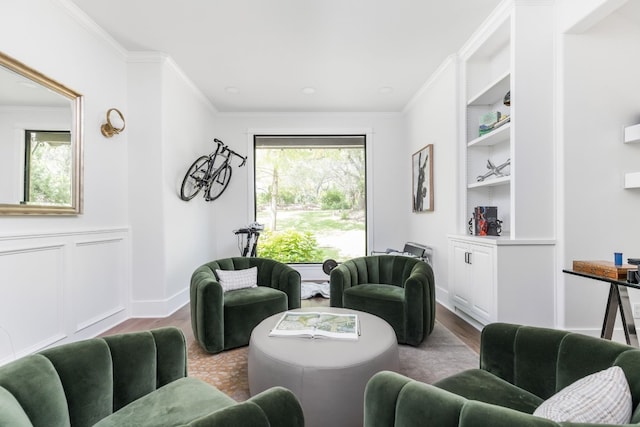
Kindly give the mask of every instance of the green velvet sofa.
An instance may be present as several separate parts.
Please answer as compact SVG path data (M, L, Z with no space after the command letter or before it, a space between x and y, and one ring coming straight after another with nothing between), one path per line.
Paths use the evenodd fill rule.
M203 349L211 353L215 353L234 348L248 345L252 330L263 320L271 315L291 309L300 308L301 277L297 271L285 264L271 259L252 257L234 257L209 262L196 269L192 276L190 288L191 322L194 336ZM243 270L257 266L257 287L224 292L215 273L215 269L224 270Z
M412 380L399 374L386 371L377 374L368 382L365 392L365 427L405 427L417 425L447 427L511 427L516 426L537 427L598 425L572 422L557 422L531 415L547 399L564 388L587 376L614 366L619 366L623 371L630 389L632 412L631 425L640 424L640 349L614 342L565 331L500 323L487 325L483 330L481 340L480 368L468 370L439 381L431 385Z
M419 259L404 256L386 255L376 255L356 258L343 262L330 272L330 306L341 307L367 312L382 318L392 326L396 334L398 342L415 346L420 344L433 330L435 321L435 288L433 272L429 264Z
M15 427L158 426L270 426L295 427L304 425L302 410L297 398L285 388L270 389L242 403L238 403L207 383L187 376L187 366L185 338L178 328L164 328L150 331L125 334L87 340L60 346L27 356L0 367L0 427Z

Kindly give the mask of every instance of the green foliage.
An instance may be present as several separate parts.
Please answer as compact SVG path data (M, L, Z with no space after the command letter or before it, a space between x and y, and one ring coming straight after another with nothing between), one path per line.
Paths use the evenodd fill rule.
M258 255L262 257L274 259L281 262L288 263L315 262L321 262L321 253L318 248L318 244L315 238L311 232L301 232L294 230L287 230L287 231L275 233L267 232L262 234L258 249Z
M365 160L363 148L295 148L261 148L256 150L256 174L255 178L257 198L256 205L258 211L270 208L270 197L262 196L264 194L275 195L279 207L298 205L312 206L317 209L322 203L321 198L324 192L340 191L348 209L352 208L363 209L365 201ZM329 209L346 209L333 207Z
M29 173L29 201L34 202L50 204L70 204L71 200L71 177L69 172L71 169L71 152L70 145L66 145L42 143L38 143L35 148L31 153Z
M332 231L365 230L364 211L341 211L337 216L335 210L327 210L325 211L284 211L279 214L279 230L291 229L312 231L315 235L321 235ZM268 224L269 220L269 214L267 211L257 212L256 222Z
M256 194L257 199L256 203L260 206L269 206L271 199L271 193L269 192L262 192Z
M347 201L345 196L343 192L335 188L331 188L323 192L321 199L321 209L326 210L337 210L348 209L351 207Z
M293 191L284 189L283 189L279 191L278 196L278 204L282 206L291 205L295 203L296 201L296 195Z

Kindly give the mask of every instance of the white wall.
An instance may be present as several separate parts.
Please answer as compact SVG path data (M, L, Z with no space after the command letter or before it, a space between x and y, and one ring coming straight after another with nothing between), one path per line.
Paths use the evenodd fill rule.
M368 134L367 142L368 186L370 190L368 197L369 213L372 217L369 226L370 237L368 250L382 250L387 247L397 247L411 238L406 220L406 213L411 211L410 157L407 153L403 120L401 114L353 113L280 113L276 114L217 114L216 119L216 136L227 143L236 151L244 155L249 154L247 165L242 168L234 167L233 177L227 190L214 204L220 204L220 211L225 213L215 218L215 230L217 253L221 257L238 255L236 237L231 231L253 221L252 177L253 159L251 134L334 134L363 133Z
M187 302L190 276L195 267L216 256L212 226L218 208L201 200L185 203L179 199L177 189L188 167L197 156L210 150L215 110L172 61L162 54L130 53L124 51L71 4L64 0L13 0L4 3L0 21L0 50L84 95L84 214L76 216L0 216L0 267L3 282L0 291L0 363L49 346L96 335L132 316L166 316ZM123 111L127 125L124 132L109 139L102 136L100 128L110 107Z
M217 129L213 120L214 108L170 60L165 66L163 85L163 111L162 115L163 133L162 191L165 243L164 247L165 259L165 268L166 298L174 303L170 310L178 308L189 300L189 285L192 272L200 265L217 258L215 245L216 233L214 226L219 216L224 212L222 206L205 202L201 194L189 202L182 201L179 197L179 189L187 169L198 156L211 152L215 146L213 142Z
M212 116L216 112L211 105L183 74L172 60L165 55L156 53L137 53L129 55L129 112L131 125L128 129L130 144L130 174L133 178L130 183L130 218L133 236L132 273L132 316L164 317L188 302L190 275L201 264L215 258L215 248L211 241L214 236L211 226L220 207L205 203L200 196L187 203L179 199L179 187L188 168L197 157L211 150L214 131Z
M557 116L562 130L560 144L564 185L563 189L564 197L561 222L564 251L560 263L568 268L575 259L595 259L612 260L613 252L622 251L625 257L637 257L640 253L638 246L640 224L637 220L637 213L640 206L640 193L636 190L623 190L623 173L640 170L640 145L630 145L622 143L622 128L640 122L640 82L637 71L640 67L640 22L624 7L596 22L576 15L579 22L589 22L589 26L579 25L573 28L587 29L561 36L561 76L558 94L561 100L561 110ZM601 326L608 289L605 283L568 276L560 277L564 282L564 326L568 329L598 334ZM564 21L571 22L568 12L581 12L580 8L566 8L575 1L564 1ZM599 2L596 14L604 7L619 5L619 1ZM640 302L639 295L632 295L632 301Z
M432 246L434 251L433 262L438 301L444 305L449 307L448 264L448 247L447 234L457 232L459 228L458 223L457 194L459 186L457 179L458 156L457 143L458 139L457 80L457 64L455 56L451 56L440 66L438 71L432 76L408 106L405 113L408 145L403 157L408 165L412 154L429 144L434 144L434 212L428 212L403 214L409 225L409 232L412 240ZM410 167L403 175L403 182L411 182L411 172Z
M61 343L95 335L126 318L128 314L130 239L128 224L127 134L107 140L99 132L108 108L114 107L125 108L127 103L127 72L123 52L89 29L90 25L78 18L59 1L41 0L5 0L0 15L0 50L57 81L84 95L84 214L79 216L2 216L0 220L0 363L54 343Z

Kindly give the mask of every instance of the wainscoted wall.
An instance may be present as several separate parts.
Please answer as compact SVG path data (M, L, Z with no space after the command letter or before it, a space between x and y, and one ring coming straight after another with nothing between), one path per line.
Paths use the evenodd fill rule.
M0 313L0 365L17 358L55 344L60 344L94 336L121 322L129 316L130 279L128 275L130 255L129 228L114 228L83 231L12 235L0 237L0 270L2 274L2 309Z

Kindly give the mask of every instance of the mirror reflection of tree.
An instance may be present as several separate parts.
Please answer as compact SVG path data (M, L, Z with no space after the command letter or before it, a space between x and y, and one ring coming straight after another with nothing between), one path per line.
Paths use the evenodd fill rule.
M70 171L72 166L71 133L67 131L53 131L25 130L25 137L24 200L24 204L57 205L70 205L72 184Z

